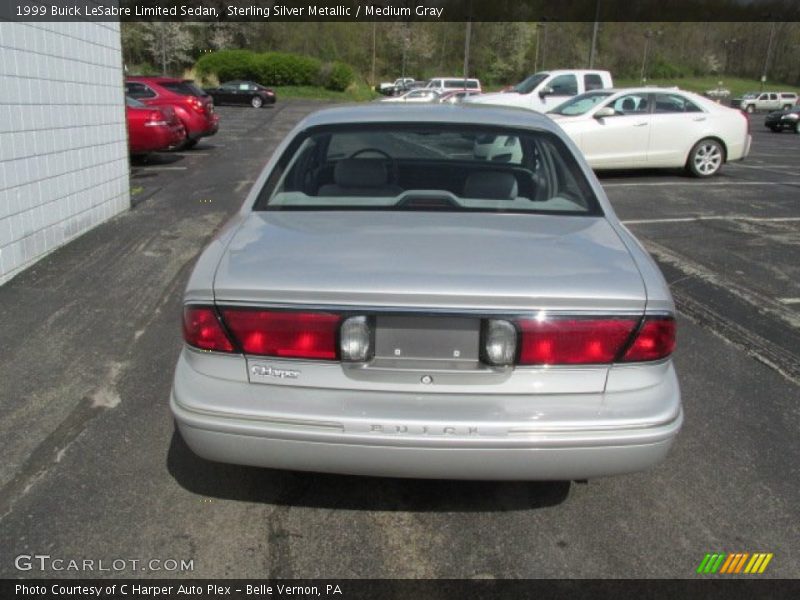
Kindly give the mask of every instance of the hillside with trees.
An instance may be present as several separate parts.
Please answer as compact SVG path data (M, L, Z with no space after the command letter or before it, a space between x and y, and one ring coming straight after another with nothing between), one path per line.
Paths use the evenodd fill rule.
M211 51L244 49L257 53L293 53L331 64L339 63L351 66L358 80L370 83L404 74L416 78L463 73L466 23L417 22L367 23L356 22L234 23L122 23L124 62L129 73L182 73ZM765 71L769 82L800 85L800 23L644 23L610 22L600 23L594 67L608 69L618 79L678 79L686 77L734 77L758 80ZM583 23L480 23L472 23L469 63L469 73L489 85L512 84L537 69L588 67L593 23Z

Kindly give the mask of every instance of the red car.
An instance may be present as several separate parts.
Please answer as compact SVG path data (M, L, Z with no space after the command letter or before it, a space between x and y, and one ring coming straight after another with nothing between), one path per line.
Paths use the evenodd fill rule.
M166 150L178 147L184 144L186 140L186 130L176 115L175 110L168 106L158 107L148 107L144 104L132 98L126 98L126 114L127 118L130 155L142 155L151 152Z
M187 137L184 147L192 147L203 137L214 135L218 131L219 118L214 111L213 99L190 80L165 77L154 77L136 76L126 78L125 87L127 96L135 99L149 106L161 107L168 106L173 108L178 118L186 130Z

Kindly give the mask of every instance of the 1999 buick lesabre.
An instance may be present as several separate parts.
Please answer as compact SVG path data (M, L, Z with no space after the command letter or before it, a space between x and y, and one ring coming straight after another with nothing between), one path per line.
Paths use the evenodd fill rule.
M403 108L376 105L327 109L305 118L279 146L241 210L200 256L185 292L183 322L185 344L177 365L170 405L181 434L194 453L216 461L306 471L405 477L506 480L570 480L639 471L663 461L683 421L680 392L671 357L675 343L674 305L664 280L652 259L616 217L601 187L574 145L548 117L510 108L437 105ZM494 138L509 150L476 154Z

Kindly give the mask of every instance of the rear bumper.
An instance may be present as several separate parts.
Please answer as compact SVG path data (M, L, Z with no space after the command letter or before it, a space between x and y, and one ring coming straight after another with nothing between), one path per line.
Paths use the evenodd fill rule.
M209 117L205 118L201 124L193 124L193 127L189 129L187 137L190 139L197 140L203 137L207 137L215 135L217 133L219 126L219 116L214 113L212 113Z
M202 458L222 462L280 469L377 476L486 480L562 480L583 479L634 472L649 468L663 461L683 421L678 384L670 364L665 381L651 390L643 403L654 407L650 417L585 420L554 425L536 424L537 406L543 400L534 395L524 397L532 415L524 420L463 420L466 404L477 399L452 397L452 417L446 417L452 426L444 425L441 419L409 417L409 406L429 404L417 395L395 395L370 392L356 402L380 404L382 412L397 406L395 419L375 418L380 425L370 425L370 420L342 414L342 390L302 388L287 391L287 387L226 381L221 387L209 377L193 370L183 356L178 365L170 404L180 432L189 447ZM209 409L208 398L222 408L233 395L258 395L258 404L280 406L287 400L296 405L305 401L312 406L329 406L328 418L309 418L299 404L295 414L261 412L257 414ZM588 394L580 400L597 413L616 402L614 393ZM549 397L543 402L549 406L563 405L571 414L577 412L575 396ZM630 392L618 393L621 406L635 401ZM486 397L487 405L497 406L502 399ZM366 392L352 391L344 396L357 396ZM509 402L520 403L518 396Z

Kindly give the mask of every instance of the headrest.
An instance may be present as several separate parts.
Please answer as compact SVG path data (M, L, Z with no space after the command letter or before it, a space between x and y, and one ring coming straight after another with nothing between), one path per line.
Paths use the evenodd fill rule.
M334 180L337 185L344 187L379 187L385 185L388 180L388 174L385 162L381 159L342 159L337 162L334 172Z
M516 199L518 191L518 186L516 178L513 174L505 172L491 171L478 171L470 174L465 183L463 197L470 198L507 200Z

